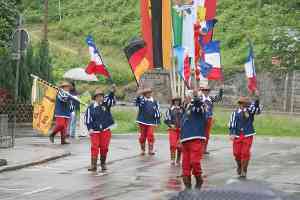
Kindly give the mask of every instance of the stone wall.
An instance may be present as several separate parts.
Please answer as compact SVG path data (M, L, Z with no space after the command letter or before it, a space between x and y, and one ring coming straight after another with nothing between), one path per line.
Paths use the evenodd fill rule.
M260 92L260 98L263 105L265 109L274 111L285 112L291 112L293 107L294 112L300 112L300 71L286 73L286 72L277 73L267 72L261 72L257 74L258 87ZM168 103L171 97L171 90L169 74L168 72L161 70L154 70L147 73L142 77L141 81L146 83L151 84L154 90L154 97L158 99L160 103L164 104ZM240 72L233 75L230 79L226 79L224 83L224 96L223 100L222 105L231 107L236 106L236 102L240 95L248 95L247 86L247 81L244 73ZM215 81L210 81L210 86L212 90L211 94L213 95L217 94L219 87ZM126 99L130 99L136 95L136 91L130 90L128 88Z
M154 91L153 96L161 103L168 103L169 100L171 96L171 89L169 77L169 73L163 70L153 70L144 74L141 80L141 81L151 85Z

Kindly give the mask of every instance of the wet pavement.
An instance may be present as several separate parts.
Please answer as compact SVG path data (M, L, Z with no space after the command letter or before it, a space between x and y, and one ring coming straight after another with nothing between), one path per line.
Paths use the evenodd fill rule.
M91 173L87 171L90 162L89 153L89 144L87 139L73 140L73 144L66 147L72 154L71 156L39 165L14 171L0 173L0 200L20 199L37 200L62 199L71 200L120 200L142 199L148 200L168 199L176 194L183 189L180 177L180 167L169 166L169 158L168 141L166 136L158 136L156 143L156 156L139 156L139 151L137 143L137 136L113 136L108 163L109 172L105 173ZM272 189L283 191L300 200L300 139L288 138L269 138L257 137L254 144L253 153L253 160L250 164L248 179L259 182L265 181ZM211 154L203 159L204 180L205 178L204 189L216 189L223 186L237 181L235 173L235 167L231 151L231 144L227 137L221 136L213 137L209 147ZM35 144L39 143L47 145L48 141L43 138L33 138ZM53 144L53 148L61 148L58 146Z

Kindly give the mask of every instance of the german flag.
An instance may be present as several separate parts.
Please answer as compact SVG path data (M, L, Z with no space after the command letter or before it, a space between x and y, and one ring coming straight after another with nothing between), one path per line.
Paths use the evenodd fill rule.
M150 64L150 68L162 68L169 69L171 68L172 44L172 28L171 5L171 0L140 0L141 25L141 30L143 39L147 47L146 56Z
M130 43L124 50L126 56L131 67L131 69L134 75L137 82L138 83L141 77L150 67L150 63L146 56L147 54L147 49L144 41L140 39L135 39L130 42Z

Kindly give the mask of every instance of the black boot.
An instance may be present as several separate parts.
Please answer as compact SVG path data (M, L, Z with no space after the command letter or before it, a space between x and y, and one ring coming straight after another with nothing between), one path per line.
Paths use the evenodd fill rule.
M199 176L195 176L196 182L195 188L197 189L201 189L203 182L202 176L200 174Z
M171 151L170 156L171 161L171 165L175 165L175 163L176 153Z
M70 143L66 141L66 136L62 135L61 136L61 144L63 145L70 144Z
M55 135L56 134L52 133L49 135L49 139L51 143L54 143L54 139Z
M146 145L145 143L140 143L141 151L141 155L144 156L145 154L146 148L145 144Z
M237 166L237 173L240 177L242 169L241 166L241 161L240 160L236 160Z
M250 160L244 160L242 161L241 162L241 173L240 177L243 178L245 178L245 180L247 176L247 172L249 161Z
M180 165L181 159L181 151L177 150L177 155L176 164L179 165Z
M102 156L101 154L100 159L101 163L101 167L102 171L106 171L107 170L106 163L106 156Z
M91 167L87 170L89 171L96 172L97 170L97 158L91 158Z
M155 155L154 149L154 145L152 144L148 144L148 155Z
M191 176L184 176L182 177L185 188L187 190L191 189Z

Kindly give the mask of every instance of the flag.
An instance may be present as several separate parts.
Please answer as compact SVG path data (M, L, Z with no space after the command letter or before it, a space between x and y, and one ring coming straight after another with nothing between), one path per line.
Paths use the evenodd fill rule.
M86 43L88 44L90 56L91 56L91 59L85 70L87 74L100 74L108 78L110 77L110 75L105 66L101 57L100 53L96 47L96 46L92 37L93 36L88 36L86 39Z
M213 67L212 65L207 63L202 60L200 60L199 65L200 65L200 69L201 73L204 78L207 78L211 71Z
M150 68L150 63L147 57L147 48L144 41L140 39L135 39L134 41L133 39L127 47L125 47L124 51L136 80L138 82L143 74Z
M217 7L216 1L218 0L205 0L205 3L204 4L206 12L205 13L205 19L207 20L211 20L215 18L216 14L216 5Z
M164 69L170 69L172 66L171 58L172 56L172 22L171 5L171 1L169 0L167 1L162 1L162 41L163 65Z
M202 35L206 35L210 32L214 30L213 29L215 25L217 22L217 20L215 19L211 19L213 20L202 21L200 24L200 31Z
M40 131L43 135L47 135L52 125L52 121L54 114L55 104L57 92L57 89L50 86L46 84L40 80L38 80L35 78L33 83L32 92L33 117L33 129Z
M245 73L248 80L248 88L249 92L255 92L257 89L257 85L256 74L254 60L253 48L252 48L251 44L250 44L248 56L246 62L244 66L245 68Z
M211 25L214 25L215 24L213 20L215 19L216 13L216 0L205 0L204 4L205 10L205 23L213 22L212 23ZM212 39L213 35L213 26L212 27L209 31L209 29L206 30L208 30L203 36L203 40L204 44L205 44L209 43Z
M152 24L152 28L153 48L153 67L158 68L162 68L163 66L163 59L162 40L162 0L151 0L151 10Z
M184 7L183 16L183 21L182 46L187 49L189 53L189 57L191 58L191 67L194 68L195 66L195 52L194 25L196 22L197 17L196 14L196 7L193 5L189 5L191 6L186 6Z
M204 57L204 62L211 65L212 67L212 68L208 74L207 76L208 80L221 80L223 77L221 66L220 46L220 42L218 41L212 41L204 45L203 49Z
M145 43L146 51L146 55L145 55L148 61L149 61L150 67L153 67L153 44L152 31L151 6L151 0L140 0L140 4L141 22L141 30L143 39Z
M186 49L182 47L176 47L174 50L174 55L176 56L177 62L177 71L182 80L185 82L188 87L189 87L190 83L191 73L190 58L188 53Z
M182 44L182 38L183 24L183 20L182 11L176 8L179 6L175 5L172 8L172 19L173 37L173 43L174 47L181 46Z

